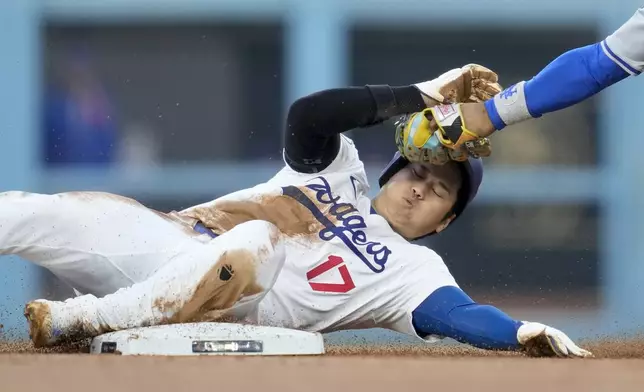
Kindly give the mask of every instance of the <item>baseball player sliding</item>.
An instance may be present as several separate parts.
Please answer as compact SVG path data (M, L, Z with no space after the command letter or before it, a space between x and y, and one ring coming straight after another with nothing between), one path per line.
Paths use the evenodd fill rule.
M80 293L64 302L41 299L28 303L25 308L33 343L39 347L128 328L173 323L226 320L322 332L381 327L429 340L446 337L484 349L521 351L534 356L584 357L591 356L560 331L540 323L515 320L493 306L478 304L461 290L438 253L409 241L446 230L464 211L475 196L483 178L481 157L490 154L490 144L484 138L453 148L447 139L461 137L462 131L455 127L433 134L429 126L435 105L459 102L483 102L501 91L495 72L474 64L448 71L439 78L409 86L379 85L331 89L300 98L290 108L285 129L284 168L266 182L181 211L165 214L147 208L133 200L107 193L75 192L51 195L11 192L0 195L0 249L3 254L16 254L46 268ZM369 184L356 147L343 132L376 124L390 118L398 118L395 137L399 150L379 177L380 193L372 200L368 198ZM439 106L446 116L451 107Z

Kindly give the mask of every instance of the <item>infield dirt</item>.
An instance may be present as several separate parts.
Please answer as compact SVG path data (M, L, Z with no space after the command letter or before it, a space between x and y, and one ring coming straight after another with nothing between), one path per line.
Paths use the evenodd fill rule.
M86 344L47 350L36 350L26 343L0 343L0 391L59 391L69 392L138 391L260 391L337 392L350 390L402 392L411 391L540 391L644 391L644 341L606 341L584 344L597 355L592 359L531 359L515 353L496 353L459 346L353 346L327 347L328 355L313 357L144 357L86 354Z

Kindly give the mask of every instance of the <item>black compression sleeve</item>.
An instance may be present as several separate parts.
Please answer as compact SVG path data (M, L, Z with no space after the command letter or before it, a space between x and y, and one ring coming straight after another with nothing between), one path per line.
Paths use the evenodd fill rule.
M340 134L351 129L372 126L395 116L420 111L426 107L419 90L413 86L394 87L378 86L350 87L325 90L300 98L291 105L288 113L285 134L285 157L288 164L296 171L307 173L319 172L331 164L339 152L340 144Z

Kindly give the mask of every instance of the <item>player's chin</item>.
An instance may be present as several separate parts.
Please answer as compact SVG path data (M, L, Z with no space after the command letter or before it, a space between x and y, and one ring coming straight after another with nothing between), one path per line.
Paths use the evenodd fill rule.
M394 229L397 233L406 238L413 235L413 233L410 233L410 227L409 225L410 221L410 217L403 213L394 216L394 221L389 221L390 226Z

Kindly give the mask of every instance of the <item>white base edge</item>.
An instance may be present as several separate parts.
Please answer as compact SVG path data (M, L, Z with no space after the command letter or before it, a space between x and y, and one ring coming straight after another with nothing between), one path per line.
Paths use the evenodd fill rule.
M90 348L90 354L149 355L172 356L208 355L280 356L303 355L320 355L325 353L324 342L321 334L284 328L246 325L227 323L189 323L138 328L108 333L99 336L93 339ZM251 346L261 346L261 352L203 352L198 349L214 344L202 342L212 342L216 345L222 341L252 341Z

